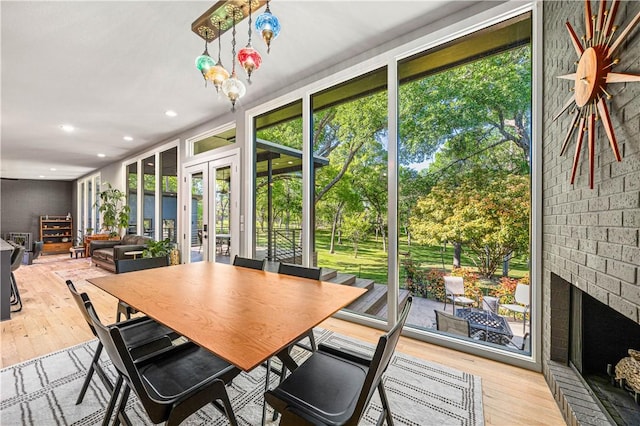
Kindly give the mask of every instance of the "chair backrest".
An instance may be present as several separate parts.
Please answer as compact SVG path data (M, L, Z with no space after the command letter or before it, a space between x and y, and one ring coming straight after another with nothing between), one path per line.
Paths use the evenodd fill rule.
M529 285L525 284L517 284L514 297L516 302L523 305L528 306L530 305L530 289Z
M465 292L464 289L463 277L450 276L444 276L445 291L447 295L464 295Z
M233 264L234 266L238 266L248 268L259 270L264 270L264 268L266 263L266 259L260 260L242 257L237 255L234 257Z
M278 273L306 278L312 279L319 280L321 275L321 269L313 267L305 267L300 265L285 263L279 263Z
M436 318L436 326L437 330L466 337L470 337L470 325L468 320L454 316L443 311L435 310Z
M37 241L33 243L33 255L32 260L34 260L38 258L42 251L44 242L42 241Z
M387 369L396 347L412 304L412 297L409 297L402 310L398 321L391 330L380 338L370 364L369 369L356 405L353 415L346 424L357 424L377 387L379 384L383 375Z
M106 326L102 324L98 318L94 308L90 301L84 303L89 316L98 338L103 345L113 365L122 376L138 397L145 410L155 425L166 419L165 410L169 409L152 400L146 390L126 344L118 327L114 326Z
M12 272L18 269L22 263L23 257L23 256L25 249L23 246L17 245L19 246L14 246L14 249L11 256L11 272Z
M84 318L87 323L93 334L97 337L96 331L93 326L93 323L86 308L85 303L91 301L86 293L79 293L71 280L67 280L66 283L71 294L75 302L79 308Z

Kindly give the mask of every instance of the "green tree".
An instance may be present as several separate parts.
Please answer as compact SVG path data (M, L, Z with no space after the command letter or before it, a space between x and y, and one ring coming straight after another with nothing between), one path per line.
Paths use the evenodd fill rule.
M342 226L344 236L351 241L354 249L354 258L358 257L358 244L365 239L369 230L369 223L367 219L367 214L364 210L360 212L346 214L343 219Z
M527 45L443 71L402 85L400 91L400 131L402 148L400 152L400 164L418 163L433 156L445 143L458 135L474 132L478 141L492 134L493 144L512 142L520 149L521 158L528 162L530 149L531 89L531 47Z
M460 242L471 254L475 264L481 274L491 278L506 256L516 252L528 252L530 199L529 180L527 176L513 175L496 175L488 173L484 175L471 175L465 178L456 186L441 184L434 187L429 194L419 199L414 213L411 219L410 228L415 240L421 243L432 244L441 244L447 242Z

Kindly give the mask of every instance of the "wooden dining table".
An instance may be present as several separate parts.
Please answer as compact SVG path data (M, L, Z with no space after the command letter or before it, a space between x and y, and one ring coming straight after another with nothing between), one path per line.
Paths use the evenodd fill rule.
M210 262L198 262L87 279L94 285L201 346L244 371L249 371L273 356L278 356L291 371L297 366L286 348L324 320L365 293L365 289L264 271Z

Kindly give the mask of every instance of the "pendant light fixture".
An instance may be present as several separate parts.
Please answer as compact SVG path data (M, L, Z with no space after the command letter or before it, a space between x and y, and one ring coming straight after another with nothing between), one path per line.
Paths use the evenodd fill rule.
M236 101L245 95L246 91L246 87L237 77L235 69L235 59L236 53L235 49L236 41L235 37L236 35L235 25L236 19L236 15L239 10L235 7L232 14L233 29L232 30L232 57L233 63L231 76L223 83L222 88L223 92L232 103L232 107L231 111L234 113ZM240 11L240 18L242 15Z
M201 73L205 81L205 87L207 80L207 73L211 67L215 65L214 61L209 55L207 47L208 47L208 32L205 37L205 47L204 51L201 55L196 58L195 63L196 67Z
M269 0L267 0L267 4L265 12L258 16L255 23L256 30L260 32L262 37L265 42L267 46L267 53L270 53L270 45L272 40L278 37L281 27L279 21L277 17L271 13L269 4Z
M248 33L248 42L246 46L238 52L238 56L237 57L240 64L245 70L248 76L247 80L250 85L252 72L260 67L262 61L261 54L251 46L252 24L252 0L248 0L249 8Z
M218 94L223 84L230 76L228 71L224 67L221 60L221 39L222 33L221 31L222 21L218 20L214 23L218 31L218 44L219 46L217 63L208 70L206 74L206 78L212 82Z

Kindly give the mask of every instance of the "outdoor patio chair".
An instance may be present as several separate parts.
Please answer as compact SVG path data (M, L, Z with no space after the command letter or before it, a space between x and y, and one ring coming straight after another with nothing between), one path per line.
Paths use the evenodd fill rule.
M114 409L123 383L124 389L116 412L118 417L126 418L125 411L131 388L133 390L151 421L155 424L163 422L167 425L178 425L185 419L209 403L226 415L231 425L238 425L225 387L242 371L232 365L217 357L207 350L191 342L169 347L134 361L121 330L117 325L105 326L99 320L91 302L85 302L86 309L99 340L104 346L118 374L105 415L103 424L108 422Z
M472 336L470 324L468 320L463 318L457 317L454 315L449 314L443 311L434 310L436 317L436 329L446 333L458 335L469 338L474 337L480 337L478 332L475 336Z
M530 286L525 284L517 284L514 297L516 303L512 304L501 304L500 307L512 312L513 312L514 318L516 313L521 313L523 316L523 333L526 328L526 316L529 311L530 303Z
M249 258L241 257L237 255L233 259L233 265L243 267L259 270L264 270L264 268L266 263L266 259L260 260Z
M140 317L114 324L116 327L120 328L125 344L132 356L136 359L152 352L172 345L172 339L178 337L177 333L170 329L160 324L148 317ZM94 372L95 371L107 389L111 390L113 385L100 365L99 358L104 345L99 341L91 364L77 400L76 405L81 403L84 397ZM96 331L86 308L85 303L91 301L86 293L79 293L71 280L67 280L66 283L71 294L93 334L97 337Z
M265 393L265 399L274 409L282 414L280 425L312 424L317 425L357 425L377 388L382 407L378 425L386 421L388 425L393 425L392 415L382 379L392 357L412 304L412 298L409 297L403 308L398 321L388 333L380 337L373 356L369 357L356 353L323 345L282 383L276 388Z
M447 301L450 300L453 306L453 312L455 315L455 309L456 303L466 306L470 306L475 304L475 300L464 296L465 292L463 279L462 277L448 276L444 276L445 293L444 310L446 310Z

